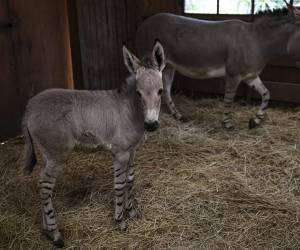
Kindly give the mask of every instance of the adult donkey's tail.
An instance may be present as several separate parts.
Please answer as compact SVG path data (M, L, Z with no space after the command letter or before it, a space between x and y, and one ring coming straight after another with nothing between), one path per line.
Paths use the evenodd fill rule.
M37 161L36 156L34 151L34 147L33 143L32 138L29 131L25 123L23 127L23 131L25 142L25 166L24 173L27 175L31 174L35 165Z

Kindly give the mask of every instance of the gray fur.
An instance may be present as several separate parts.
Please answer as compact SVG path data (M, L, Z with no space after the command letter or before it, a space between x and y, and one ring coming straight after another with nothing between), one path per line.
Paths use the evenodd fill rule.
M299 25L300 17L299 10L290 5L289 10L285 9L262 13L256 16L253 22L249 23L237 20L219 21L209 21L196 19L165 13L154 15L141 24L137 32L136 43L138 53L141 57L148 52L154 39L159 39L164 45L166 60L166 67L163 73L164 87L165 91L164 97L170 111L179 120L183 116L178 112L171 98L171 88L175 70L186 76L199 79L203 78L226 77L225 96L225 108L223 121L225 128L233 128L230 108L237 89L241 81L245 82L256 90L262 96L262 104L254 120L257 126L262 120L270 98L269 92L260 80L258 76L268 61L281 56L289 56L296 61L300 61L300 30Z
M161 59L164 52L160 44L156 43L153 50L160 53L158 57L154 54L150 57L151 65L147 67L137 58L128 51L124 45L123 49L125 65L132 74L121 88L117 90L101 91L73 90L55 89L47 90L37 95L30 100L27 106L23 120L23 129L25 138L26 156L26 164L25 169L27 173L31 172L35 163L35 157L33 143L38 147L45 161L45 166L41 171L39 183L42 208L43 229L56 246L63 247L63 241L56 222L56 218L51 198L56 179L60 173L67 155L77 145L81 145L94 148L102 145L112 152L114 159L115 178L114 183L116 197L115 220L120 224L121 228L125 228L124 213L125 208L131 217L135 216L135 211L132 205L133 197L131 191L134 178L133 164L135 151L144 138L145 129L152 131L158 128L158 118L162 88L162 72L165 63ZM140 96L135 91L139 91Z

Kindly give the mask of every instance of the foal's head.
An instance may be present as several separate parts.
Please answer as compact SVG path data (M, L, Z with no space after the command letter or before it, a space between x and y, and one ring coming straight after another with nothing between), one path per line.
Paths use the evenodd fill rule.
M136 93L140 99L143 107L144 115L144 126L147 131L152 131L156 130L159 126L159 115L161 103L161 97L163 90L162 72L165 66L165 57L163 48L160 42L156 41L152 51L151 55L142 62L135 56L123 45L123 55L125 64L130 73L133 74L136 80Z

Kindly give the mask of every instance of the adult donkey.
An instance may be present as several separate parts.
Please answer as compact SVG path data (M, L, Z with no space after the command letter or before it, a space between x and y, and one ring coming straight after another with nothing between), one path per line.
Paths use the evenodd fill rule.
M163 72L164 90L164 97L169 110L174 117L181 120L183 116L176 109L171 97L171 88L175 70L186 76L193 78L207 78L226 77L224 102L225 106L223 118L223 124L226 129L234 128L231 116L231 106L239 84L242 80L261 95L262 103L255 117L249 120L249 129L257 126L262 122L271 95L259 78L260 73L268 61L279 56L288 56L300 62L300 11L290 3L283 9L263 12L256 15L251 23L236 20L220 21L206 21L165 13L154 15L141 24L138 30L136 40L137 53L141 56L148 52L154 38L159 39L164 45L166 60L166 67Z
M99 91L83 91L56 89L47 90L32 98L27 106L23 121L23 131L25 136L26 158L26 165L25 172L31 173L36 162L33 143L38 147L45 161L45 166L41 171L39 183L40 192L43 230L56 246L62 247L64 243L58 228L51 198L56 179L61 171L62 165L68 153L77 145L82 145L91 147L104 146L113 153L114 161L115 215L115 219L120 225L121 229L125 229L124 212L126 208L130 217L134 217L136 213L133 207L133 197L131 192L134 178L133 164L135 151L143 138L145 130L154 132L159 126L159 115L161 100L161 95L163 91L162 74L165 65L163 48L160 43L156 42L151 55L146 58L146 65L128 51L124 45L123 52L125 64L132 75L127 79L127 83L119 90Z

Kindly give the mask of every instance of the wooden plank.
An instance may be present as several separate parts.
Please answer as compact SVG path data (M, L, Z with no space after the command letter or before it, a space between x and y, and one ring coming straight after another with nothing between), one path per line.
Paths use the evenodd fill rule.
M66 1L56 0L46 0L42 1L36 0L9 0L9 6L10 15L18 20L18 25L12 32L13 43L17 65L18 83L20 87L20 96L23 108L28 99L35 94L45 89L56 87L67 88L72 86L72 67L70 51L69 32L67 18L67 10Z
M261 77L263 81L283 82L297 83L300 84L300 69L299 69L295 67L287 67L280 65L268 65L261 74Z
M22 113L29 98L44 89L56 87L71 88L73 84L72 76L73 77L69 34L66 1L56 0L0 0L0 23L8 23L12 21L16 24L0 30L0 66L1 70L0 79L0 116L2 117L0 125L0 139L8 138L16 135L20 133Z
M271 96L271 100L278 101L296 103L300 103L300 84L289 83L285 82L278 82L264 81L265 86L270 90ZM254 98L260 98L258 94L252 90L251 91L251 97Z
M105 0L101 1L93 0L76 0L77 9L79 38L82 63L82 70L83 74L84 88L89 89L112 89L120 86L125 76L125 69L123 65L122 50L122 43L126 40L127 36L126 7L125 0Z
M0 78L0 117L1 115L0 124L0 141L4 140L10 137L16 135L20 131L21 113L21 106L19 98L19 91L17 83L16 72L16 67L14 57L13 49L11 39L11 32L13 27L6 27L0 31L0 67L1 71ZM8 15L7 0L0 0L0 24L6 24L11 21Z
M70 33L70 43L71 53L72 63L74 88L79 89L84 89L84 84L82 67L82 63L80 47L80 41L78 23L78 19L76 1L72 0L67 0L68 16L69 27Z

